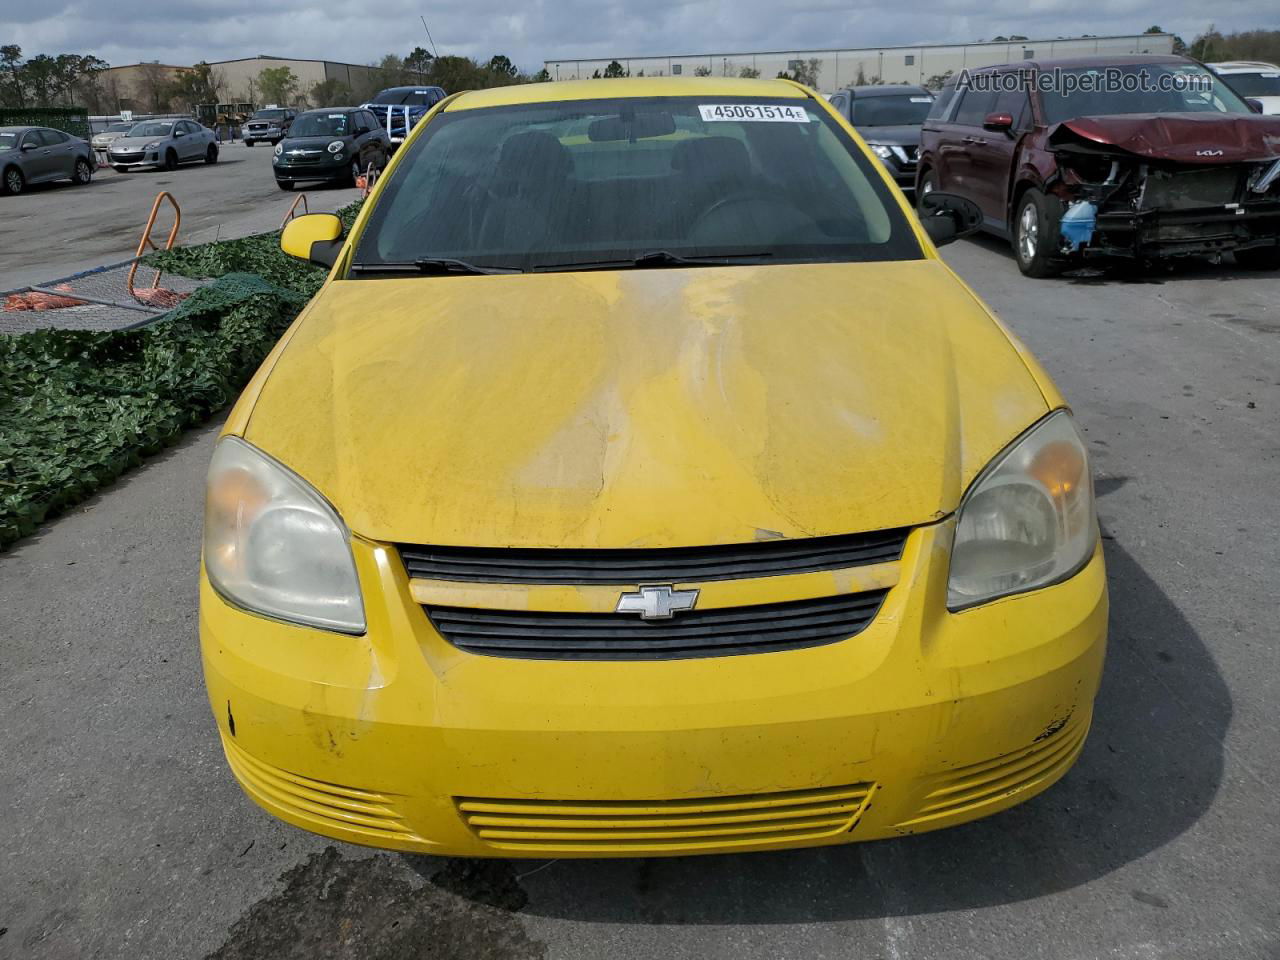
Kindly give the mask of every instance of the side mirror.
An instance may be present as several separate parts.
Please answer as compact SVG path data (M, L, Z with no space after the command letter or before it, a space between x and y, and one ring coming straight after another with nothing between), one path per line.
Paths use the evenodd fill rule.
M288 255L323 267L332 267L344 242L342 222L335 214L318 213L299 216L287 222L282 232L280 242L281 250Z
M1265 108L1263 102L1255 98L1246 98L1245 101L1252 111L1255 113L1261 114L1265 112Z
M32 142L28 141L23 143L21 147L21 151L27 151L36 149L37 145Z
M174 136L178 138L183 137L187 135L186 131L182 130L175 131Z
M983 217L980 207L972 201L958 195L935 191L921 195L919 202L919 214L922 225L935 246L941 246L976 232L982 227Z
M1009 133L1012 129L1014 121L1012 116L1008 114L1000 114L994 113L986 116L983 122L983 128L988 131Z

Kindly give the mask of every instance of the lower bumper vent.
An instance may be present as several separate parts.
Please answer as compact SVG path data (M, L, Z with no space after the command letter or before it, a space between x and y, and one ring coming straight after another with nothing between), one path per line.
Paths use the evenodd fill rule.
M638 801L595 801L456 798L457 808L472 832L493 847L554 853L591 852L643 853L812 840L847 832L855 825L875 787L868 782L850 785L761 794L693 799Z

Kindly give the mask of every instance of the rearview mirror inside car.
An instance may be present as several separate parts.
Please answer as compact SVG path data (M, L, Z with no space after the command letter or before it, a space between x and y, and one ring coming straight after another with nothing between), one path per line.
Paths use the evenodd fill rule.
M320 266L332 267L344 242L344 230L341 221L335 214L318 213L295 217L286 224L281 234L280 247L284 253Z
M986 116L983 122L983 129L995 132L1009 132L1013 126L1013 118L1010 114L994 113Z
M614 117L606 117L593 121L588 128L588 137L591 142L598 142L632 140L670 135L675 132L674 118L670 112L650 112L646 113L627 113Z
M923 228L937 247L977 232L981 228L983 219L980 207L972 201L958 195L934 191L921 195L919 202L919 214Z

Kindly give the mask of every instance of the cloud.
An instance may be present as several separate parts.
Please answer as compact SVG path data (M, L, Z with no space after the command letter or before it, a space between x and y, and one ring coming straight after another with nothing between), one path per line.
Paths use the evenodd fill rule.
M1202 4L1183 0L1121 0L1092 8L1084 18L1078 0L936 0L925 10L865 0L800 0L781 12L776 4L755 0L734 3L685 0L566 0L478 0L429 9L428 23L439 51L483 58L502 52L524 68L536 69L544 59L755 51L973 41L1012 33L1038 38L1135 33L1155 23L1189 40L1210 25ZM25 53L87 52L119 65L146 59L179 64L263 55L371 63L390 51L402 55L427 39L417 15L425 9L419 1L389 0L358 7L345 0L177 0L164 5L151 0L50 0L37 4L22 0L0 0L0 36L23 47ZM1212 18L1220 30L1264 28L1274 21L1274 0L1237 0Z

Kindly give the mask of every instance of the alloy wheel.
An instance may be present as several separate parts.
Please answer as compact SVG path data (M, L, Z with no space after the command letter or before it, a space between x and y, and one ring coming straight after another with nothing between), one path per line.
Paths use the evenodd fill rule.
M20 193L23 189L24 183L21 173L15 169L11 169L5 172L5 186L7 191L12 194Z
M1018 248L1023 261L1029 263L1034 260L1037 253L1038 247L1039 217L1034 204L1027 203L1023 208L1019 221L1018 234Z

